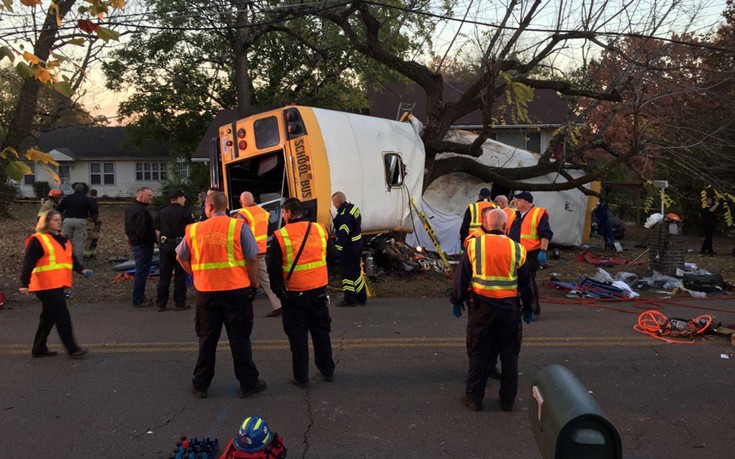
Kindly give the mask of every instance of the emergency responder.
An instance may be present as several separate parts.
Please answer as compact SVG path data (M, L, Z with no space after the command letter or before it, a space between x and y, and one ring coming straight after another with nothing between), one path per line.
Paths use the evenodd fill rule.
M60 231L62 224L61 214L53 209L41 215L36 227L36 233L30 236L25 243L25 252L20 279L22 287L18 289L24 296L33 291L42 303L42 310L31 353L33 358L57 356L58 352L49 350L47 346L47 338L54 324L70 358L82 358L88 351L79 347L75 339L70 315L65 300L64 289L72 286L72 270L88 277L92 276L92 271L85 269L73 253L72 244Z
M460 244L466 239L470 232L480 227L481 225L481 214L484 208L495 208L495 205L492 200L490 190L487 188L481 188L477 201L469 205L464 215L462 224L460 230Z
M347 201L343 192L338 191L332 195L332 202L337 211L333 224L336 234L335 246L339 253L339 265L342 278L342 284L344 296L342 301L337 304L338 307L361 305L366 304L367 298L364 276L362 275L361 264L363 245L361 230L361 217L359 207Z
M74 185L74 193L63 198L56 208L63 216L62 231L65 236L71 241L74 253L78 260L83 260L84 249L87 237L87 218L92 218L96 223L98 215L98 208L96 202L90 199L86 194L87 186L81 182Z
M135 272L133 286L132 301L133 307L145 307L152 305L145 300L145 288L148 276L150 271L156 238L152 217L147 207L152 203L153 191L147 187L141 187L136 192L136 200L125 209L125 233L132 249L135 262Z
M179 311L187 309L186 302L186 273L176 259L176 248L184 238L186 226L195 222L193 214L189 208L185 207L186 201L185 193L179 189L175 189L170 192L170 203L159 210L154 219L154 229L159 232L158 242L160 259L159 264L159 282L157 292L157 304L159 313L165 311L169 296L170 283L173 272L174 278L174 310Z
M48 194L48 199L43 202L37 214L37 218L40 218L41 215L50 210L55 208L60 202L63 197L63 192L58 189L51 189Z
M282 217L286 225L275 233L267 251L267 263L271 289L281 300L283 307L282 317L284 330L288 337L292 354L293 383L303 389L309 386L309 363L308 334L311 333L315 364L326 381L332 381L335 368L330 339L331 324L326 287L328 280L327 261L331 266L336 260L337 252L325 229L321 224L308 221L304 212L301 202L294 198L289 198L282 205Z
M468 310L467 341L469 365L465 391L462 402L473 411L480 411L490 368L490 350L493 345L499 349L503 369L499 393L501 408L505 411L512 411L518 389L518 362L522 333L520 309L518 297L520 291L523 308L523 319L529 324L533 319L531 304L533 295L530 284L530 275L525 263L526 253L522 246L505 235L507 215L499 209L484 209L482 216L484 226L489 229L489 233L475 238L469 244L455 276L451 300L454 315L461 318L470 285L474 299Z
M267 296L271 305L271 310L265 317L279 317L282 313L282 308L281 301L270 288L270 283L268 275L265 257L266 257L267 246L268 226L270 217L270 213L256 204L252 193L246 191L241 193L240 198L240 203L242 207L235 217L244 220L249 227L255 238L258 245L258 277L260 284Z
M517 210L508 231L508 236L515 241L521 243L528 253L528 263L531 276L534 301L533 306L533 312L537 316L541 313L536 280L536 276L539 266L545 266L547 262L547 251L549 243L553 236L550 226L548 212L544 209L533 205L533 196L527 190L513 196L517 206Z
M252 359L252 348L250 338L253 325L253 311L252 304L258 284L257 275L257 259L258 247L248 226L241 220L229 218L225 212L227 205L227 198L223 192L212 192L206 197L205 206L207 220L187 226L185 238L176 249L177 259L183 268L192 275L196 292L196 307L195 328L199 341L199 352L192 381L192 393L198 398L206 398L208 389L214 376L217 347L223 324L227 331L236 376L240 384L239 397L246 398L266 389L266 383L259 378L259 373Z
M97 254L97 249L99 237L99 234L102 222L98 219L96 220L89 217L87 219L87 237L85 245L84 256L86 258L96 258ZM90 195L90 199L98 206L97 197L97 190L91 189L89 193Z

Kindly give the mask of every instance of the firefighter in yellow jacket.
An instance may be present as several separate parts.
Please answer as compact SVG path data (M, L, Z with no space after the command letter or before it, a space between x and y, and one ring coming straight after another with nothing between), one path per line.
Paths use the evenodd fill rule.
M469 366L463 403L473 411L480 411L491 364L490 359L491 346L499 349L502 366L501 386L499 393L501 409L512 412L518 388L518 356L520 349L522 333L521 322L521 310L518 297L520 292L523 308L523 317L527 324L533 320L531 306L532 296L529 273L526 267L526 252L521 245L506 236L507 215L500 209L489 209L483 212L483 227L489 230L487 234L477 236L470 241L455 276L451 300L454 316L460 317L467 301L469 286L474 297L468 312L467 337L467 347Z
M330 334L331 330L331 319L328 308L328 298L326 288L328 281L328 259L330 265L336 262L336 250L323 225L309 221L300 201L291 197L282 204L282 217L286 225L275 233L267 251L267 262L271 288L281 300L283 310L282 317L284 330L289 340L292 357L293 384L304 389L309 386L309 363L308 334L311 333L315 363L325 381L332 381L335 368L332 353Z
M264 390L267 384L259 378L259 373L252 359L251 335L253 324L253 311L252 304L258 284L257 271L257 259L258 249L255 239L247 225L241 220L229 218L226 213L227 199L224 193L218 191L208 194L205 203L206 220L187 226L185 237L176 249L177 259L186 272L191 273L196 291L196 306L195 327L199 342L199 352L192 381L192 393L198 398L206 398L208 389L214 376L217 347L223 324L226 328L235 369L235 374L240 384L240 397L245 398Z
M26 242L25 254L20 278L22 287L18 290L26 296L32 291L42 301L42 311L32 350L32 357L55 357L59 352L49 350L47 346L47 338L54 324L70 358L81 358L88 352L79 347L74 337L71 319L65 300L64 290L72 286L72 270L89 277L93 272L84 268L79 260L73 255L72 244L60 231L62 222L61 214L56 209L40 214L35 234L31 235Z

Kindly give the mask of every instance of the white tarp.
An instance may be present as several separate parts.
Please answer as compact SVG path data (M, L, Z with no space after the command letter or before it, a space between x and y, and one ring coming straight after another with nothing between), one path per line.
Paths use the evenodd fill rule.
M422 203L425 213L431 218L430 222L445 252L449 254L460 253L459 229L468 205L476 200L479 190L484 187L490 188L492 184L483 182L471 175L463 173L453 173L441 177L432 182L423 195ZM533 192L534 204L547 209L550 216L550 225L554 232L553 243L558 245L573 246L582 244L587 217L587 203L588 197L576 189L551 192ZM479 163L490 166L512 168L536 165L539 155L488 139L483 146L483 154L477 159ZM420 244L430 250L434 250L430 239L421 226L421 222L416 215L417 236L411 235L407 236L407 243L414 245ZM463 131L454 131L447 136L447 140L470 144L477 136ZM566 180L557 174L550 174L527 181L533 183L550 183ZM456 154L437 154L437 159L447 158ZM579 171L567 170L575 178L580 175Z

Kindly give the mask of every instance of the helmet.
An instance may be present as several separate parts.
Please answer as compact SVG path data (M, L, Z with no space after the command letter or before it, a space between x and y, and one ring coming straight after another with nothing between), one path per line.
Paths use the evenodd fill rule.
M51 189L48 194L48 195L50 198L59 197L63 197L63 193L61 190L55 189Z
M236 449L242 452L256 452L260 451L270 444L273 438L265 420L257 416L253 416L245 419L242 424L233 442Z
M681 218L676 214L672 213L670 213L666 215L666 219L669 221L677 222L681 222Z

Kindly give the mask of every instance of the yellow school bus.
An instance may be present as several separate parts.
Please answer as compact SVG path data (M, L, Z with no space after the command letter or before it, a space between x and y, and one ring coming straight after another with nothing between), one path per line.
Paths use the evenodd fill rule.
M281 201L291 197L299 199L309 211L309 218L330 227L333 211L331 195L339 190L361 210L363 232L413 231L409 198L420 202L424 170L425 154L417 125L343 112L293 105L250 116L219 127L218 156L211 164L228 198L231 209L239 208L239 194L244 191L250 191L259 203L271 211L273 225L278 226Z

